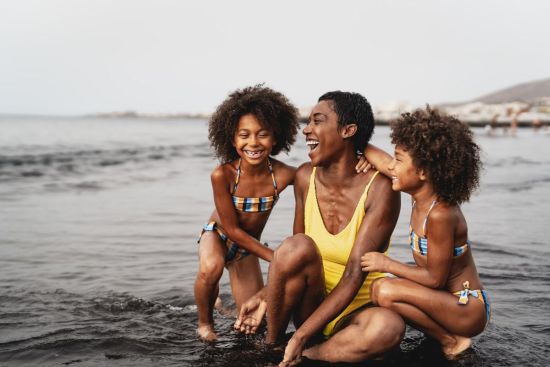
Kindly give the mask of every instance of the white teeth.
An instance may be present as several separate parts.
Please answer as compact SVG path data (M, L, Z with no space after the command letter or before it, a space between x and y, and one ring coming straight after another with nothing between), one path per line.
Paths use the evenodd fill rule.
M319 143L318 141L314 140L308 140L307 139L306 144L310 149L310 150L314 150L317 146Z
M255 158L259 157L262 153L264 151L252 151L244 150L245 154L251 158Z

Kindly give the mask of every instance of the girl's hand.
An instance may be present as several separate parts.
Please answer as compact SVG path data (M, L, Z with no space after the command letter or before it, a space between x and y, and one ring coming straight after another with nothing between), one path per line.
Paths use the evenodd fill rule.
M388 257L382 253L378 252L369 252L364 254L361 258L361 267L364 272L386 272L388 268L389 261L390 261Z
M372 168L372 165L369 163L364 155L358 155L358 159L359 161L356 166L355 168L357 173L363 172L364 173L365 173L370 169Z
M297 338L295 334L289 341L285 349L284 357L281 363L280 361L279 367L295 366L301 363L302 359L302 353L305 343L304 341L299 338Z

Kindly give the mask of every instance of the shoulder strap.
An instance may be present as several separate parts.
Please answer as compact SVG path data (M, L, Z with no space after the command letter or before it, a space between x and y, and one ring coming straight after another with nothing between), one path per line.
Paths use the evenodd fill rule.
M316 168L314 165L312 168L312 171L310 175L310 178L308 186L308 191L306 195L306 198L310 196L310 194L313 194L316 199L315 176L316 178Z
M277 185L271 162L270 163L269 157L267 161L268 164L268 168L270 172L272 177L273 185L275 193L274 195L275 197L278 196L278 192Z
M360 198L356 209L354 210L358 210L360 206L361 207L364 213L365 208L365 204L367 196L371 186L374 181L376 177L380 172L378 171L376 171L373 175L370 180L366 186L364 191Z
M367 185L365 191L367 194L373 182L376 177L380 172L378 171L376 171L373 175L371 179Z
M232 195L234 195L237 189L238 184L239 182L241 171L241 158L239 158L239 159L236 176L235 183L232 193Z
M429 215L432 210L437 203L437 202L438 201L434 200L431 205L427 213L423 223L423 237L426 237L426 229L428 218Z

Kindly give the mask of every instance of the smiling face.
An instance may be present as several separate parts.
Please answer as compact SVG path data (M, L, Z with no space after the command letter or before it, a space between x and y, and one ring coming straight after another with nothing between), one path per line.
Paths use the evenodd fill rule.
M338 118L329 101L324 100L318 103L313 109L309 117L307 124L302 131L306 138L306 143L309 149L309 156L311 161L314 166L323 166L325 162L329 162L331 158L339 149L343 142L338 123Z
M253 114L246 114L241 117L234 135L233 144L239 156L251 165L258 165L265 161L270 155L274 145L276 144L272 131L261 124L259 120Z
M423 170L419 169L414 165L413 160L409 153L400 146L399 145L395 147L395 153L394 158L388 168L391 174L392 188L395 191L401 191L413 194L426 182L426 176Z

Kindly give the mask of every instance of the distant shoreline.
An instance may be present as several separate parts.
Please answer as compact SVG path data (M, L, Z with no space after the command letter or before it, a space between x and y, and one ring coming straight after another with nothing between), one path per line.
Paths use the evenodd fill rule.
M460 120L464 123L471 127L479 127L492 126L496 128L510 128L510 122L505 121L493 123L488 120L476 120L474 121ZM533 128L533 124L532 121L527 121L523 120L517 122L517 128ZM389 126L391 120L376 120L375 125L385 126ZM550 120L540 120L540 126L544 127L545 126L550 126Z
M0 118L57 118L64 119L79 118L102 119L116 119L139 120L145 119L158 120L208 120L211 116L204 114L176 114L172 115L136 114L122 113L108 114L64 115L39 115L17 114L4 114L0 113ZM467 120L461 119L464 123L471 127L479 127L492 126L495 128L510 128L510 121L502 121L492 122L489 120ZM529 120L517 120L517 128L533 128L533 122ZM390 126L391 119L375 119L375 125L380 126ZM550 126L550 118L548 119L541 119L539 127L543 127ZM307 117L300 117L300 122L304 123L307 122Z

